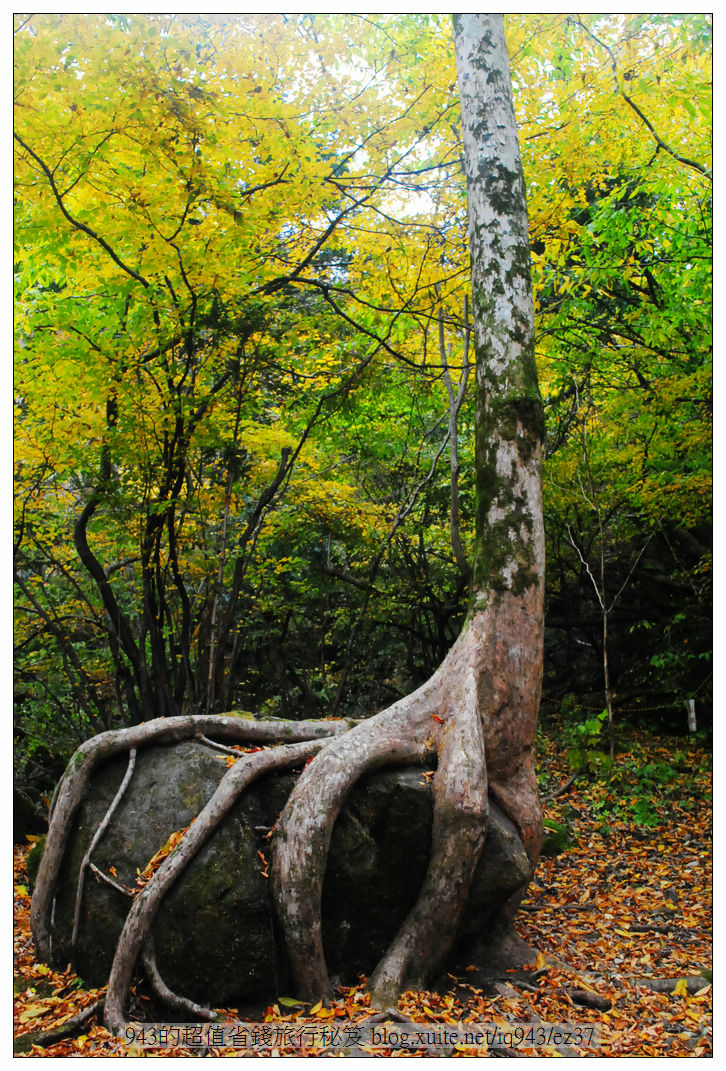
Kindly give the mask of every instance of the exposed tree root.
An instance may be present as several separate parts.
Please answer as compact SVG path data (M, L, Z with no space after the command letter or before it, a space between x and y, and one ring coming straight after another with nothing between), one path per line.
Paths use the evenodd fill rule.
M287 745L242 756L226 773L215 791L175 849L166 858L134 900L118 942L108 984L105 1009L105 1023L112 1032L121 1033L125 1025L124 1007L134 968L150 932L151 925L164 897L177 878L206 842L241 794L256 778L271 770L289 768L304 762L323 746L325 742L317 740Z
M177 742L210 733L230 742L266 744L282 740L291 742L321 739L347 731L347 722L257 722L232 715L188 716L156 719L130 728L105 732L86 741L74 754L57 788L50 817L50 823L31 907L30 920L38 956L47 961L52 957L51 920L55 888L67 843L73 829L73 818L85 795L94 770L103 762L122 752L147 746Z
M587 772L587 766L580 766L577 770L572 773L560 787L541 799L543 805L565 794L574 783L578 779Z
M88 1021L96 1014L102 1011L104 1006L104 1000L100 999L56 1027L49 1029L21 1035L14 1040L14 1052L19 1054L29 1052L33 1046L46 1048L80 1032Z
M363 776L387 765L420 764L436 756L432 845L428 869L417 901L372 975L370 989L374 1006L390 1006L404 989L420 987L442 963L453 944L487 832L489 792L497 799L518 827L533 864L538 851L539 809L527 735L520 744L510 738L513 707L520 721L526 708L522 658L516 648L510 657L511 671L494 676L485 668L492 643L507 649L507 637L500 625L499 602L494 599L486 609L475 611L442 666L421 688L374 717L350 728L346 722L261 723L230 717L164 719L94 738L77 751L60 785L33 903L36 939L40 956L49 953L52 894L75 811L81 802L94 767L121 751L211 734L229 742L262 744L283 738L298 741L239 756L182 839L134 899L116 949L105 1005L105 1021L111 1031L123 1031L126 997L136 963L143 956L155 990L176 1008L205 1018L207 1011L168 990L158 973L149 943L153 920L168 890L251 782L268 771L296 766L316 756L304 769L277 823L273 857L274 894L299 997L311 1000L333 995L322 944L321 899L328 851L335 821L350 789ZM77 927L84 870L131 776L131 761L126 776L84 859L79 882L74 931ZM496 656L506 665L508 653L501 649ZM487 757L494 749L495 760L487 772ZM508 761L496 761L504 750Z
M334 825L346 795L359 778L387 763L402 764L419 764L432 750L422 732L411 733L405 710L393 709L357 727L325 749L303 772L278 821L273 856L273 883L278 913L285 932L287 947L300 996L307 1000L331 997L332 990L323 953L320 903L328 851Z
M321 907L323 879L332 830L347 793L360 777L386 764L417 764L436 755L432 844L428 870L417 901L372 976L369 988L375 1006L393 1004L403 989L421 986L442 963L454 941L487 832L489 791L518 827L533 866L540 847L541 816L531 760L531 745L539 696L527 695L526 664L503 623L511 620L512 608L505 595L472 614L455 645L437 672L417 691L328 744L301 775L277 824L273 859L274 893L299 996L309 1000L332 995L322 944ZM495 677L488 668L494 645L500 673ZM525 720L521 741L512 738L512 728ZM493 776L487 777L487 757L494 752Z
M90 863L92 854L110 823L112 817L122 798L129 784L134 770L137 752L133 747L129 753L129 759L127 769L123 779L103 819L99 825L82 860L79 870L73 927L71 941L71 950L75 951L77 940L86 871Z
M538 849L536 830L539 813L528 745L509 747L509 764L495 763L487 778L487 749L501 745L511 719L506 714L521 693L507 681L486 676L484 661L497 614L490 608L474 613L440 669L415 692L374 717L355 725L331 722L260 723L229 716L165 719L94 738L77 751L60 784L33 902L36 941L40 956L50 953L50 912L55 884L74 816L96 766L119 752L211 734L228 742L265 744L282 738L297 741L238 756L177 846L134 898L116 949L105 1004L105 1025L118 1034L125 1025L125 1005L136 962L141 958L153 987L163 1001L184 1014L209 1019L213 1013L167 988L156 967L151 934L153 920L168 891L251 782L266 772L306 764L278 821L274 842L272 873L275 899L299 996L310 1001L333 995L322 944L321 899L328 851L335 821L350 789L361 777L387 765L421 764L435 757L433 829L429 866L417 901L372 975L370 987L374 1007L392 1006L405 988L420 988L443 962L454 941L487 832L489 792L501 801L519 828L533 863ZM132 776L131 757L126 775L82 862L73 931L77 935L85 869L96 869L90 858Z
M116 1034L125 1028L125 1003L136 963L141 957L154 990L165 1003L186 1015L210 1019L212 1012L169 990L157 970L151 935L152 922L168 890L217 828L246 787L264 773L307 763L275 827L272 875L275 899L299 996L310 1001L333 995L322 944L321 902L327 857L334 824L350 789L361 777L387 765L421 764L435 757L433 827L429 866L417 901L372 975L370 987L374 1007L392 1006L405 988L420 988L442 963L453 944L487 832L489 792L496 797L519 828L533 864L536 857L539 810L527 741L517 748L508 738L511 706L522 697L511 681L486 675L484 661L498 614L494 605L474 614L439 670L415 692L374 717L353 726L337 722L263 723L225 716L164 719L91 739L77 752L64 775L57 796L33 902L34 931L40 956L49 954L53 892L74 815L97 765L124 750L193 738L221 737L227 742L265 744L282 739L297 741L237 756L210 799L176 846L134 898L116 949L105 1004L105 1023ZM131 756L125 777L85 855L79 876L74 925L77 936L85 870L95 868L90 858L131 778L133 763ZM506 743L510 762L495 764L488 777L486 755ZM526 667L515 661L515 678Z
M576 988L566 988L565 991L574 1004L606 1012L611 1010L612 1006L612 1001L608 998L600 994Z
M418 900L374 974L369 986L374 1002L383 1004L396 999L405 988L419 988L442 962L453 944L468 895L472 878L486 838L488 807L487 783L483 736L476 709L472 709L471 696L456 696L462 704L449 719L441 735L438 764L434 780L434 808L430 862Z
M149 934L142 952L141 959L147 979L156 996L172 1011L188 1016L211 1022L215 1019L215 1014L212 1010L173 992L166 984L162 978L157 966L154 948L153 936Z

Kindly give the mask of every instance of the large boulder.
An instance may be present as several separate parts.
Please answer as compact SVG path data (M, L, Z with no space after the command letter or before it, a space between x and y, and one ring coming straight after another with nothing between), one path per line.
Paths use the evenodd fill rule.
M294 990L276 921L265 860L270 860L269 832L290 793L296 777L294 773L265 776L244 793L226 819L167 896L153 926L159 972L173 990L211 1006L241 1008ZM418 769L385 770L365 778L352 789L334 829L323 893L323 942L331 974L345 983L371 971L415 901L428 865L432 817L432 786ZM185 829L214 791L226 769L225 756L197 741L140 751L131 783L93 857L94 864L120 884L133 888L138 873L174 830ZM104 985L129 905L128 897L89 873L86 878L77 949L70 953L78 874L82 858L126 771L123 756L99 768L77 818L58 884L53 919L53 958L59 964L70 962L87 985ZM517 899L530 878L530 865L514 825L492 804L487 841L474 880L462 931L465 957L484 946L501 918L502 905Z

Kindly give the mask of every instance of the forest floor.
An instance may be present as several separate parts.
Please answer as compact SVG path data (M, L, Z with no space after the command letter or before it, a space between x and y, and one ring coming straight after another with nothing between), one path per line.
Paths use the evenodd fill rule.
M608 777L582 778L544 806L552 854L542 859L516 922L521 936L541 953L530 967L492 984L475 962L436 991L405 993L399 1004L399 1018L439 1026L456 1023L497 1023L510 1030L519 1023L564 1023L600 1027L600 1048L561 1043L559 1049L519 1046L503 1034L498 1042L472 1049L356 1050L358 1056L701 1056L712 1056L711 840L712 820L710 754L697 740L631 734ZM226 1056L335 1056L344 1052L319 1049L251 1048L244 1049L140 1048L109 1035L95 1013L69 1037L53 1042L43 1033L56 1029L103 997L103 991L87 991L69 969L60 973L36 961L28 921L30 900L25 864L29 846L15 848L15 1054L33 1057ZM361 1021L370 1014L362 985L341 990L333 1005L305 1009L284 997L260 1012L260 1020L299 1024ZM552 795L567 781L570 771L561 736L538 740L541 796ZM139 984L135 993L135 1018L151 1017L152 1003ZM235 1009L225 1009L221 1019L234 1020Z

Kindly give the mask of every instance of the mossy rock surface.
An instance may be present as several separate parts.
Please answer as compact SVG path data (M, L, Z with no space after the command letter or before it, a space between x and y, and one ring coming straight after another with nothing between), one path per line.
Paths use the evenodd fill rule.
M271 854L268 834L295 783L295 773L265 775L244 794L167 896L153 926L159 972L173 990L214 1007L238 1007L292 993L292 982L273 907L271 882L262 871ZM416 769L384 770L362 780L352 789L334 829L323 892L323 936L330 974L344 982L355 982L360 973L369 973L415 902L428 866L432 816L432 788ZM132 781L92 859L107 874L113 866L116 882L129 887L172 832L186 827L213 793L226 769L225 756L197 741L140 751ZM54 911L53 954L55 964L71 963L87 984L97 986L106 982L129 902L127 897L87 873L77 951L72 957L70 943L80 862L124 775L127 763L122 757L103 766L93 778L90 794L80 809L61 873ZM513 824L492 804L487 841L475 878L462 928L463 954L487 933L503 904L520 894L530 877L528 860Z

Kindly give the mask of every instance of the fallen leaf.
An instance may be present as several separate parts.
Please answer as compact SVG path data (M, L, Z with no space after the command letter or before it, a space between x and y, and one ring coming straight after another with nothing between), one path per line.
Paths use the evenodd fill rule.
M51 1009L45 1004L40 1004L36 1003L26 1005L18 1020L23 1023L42 1015L48 1012Z

